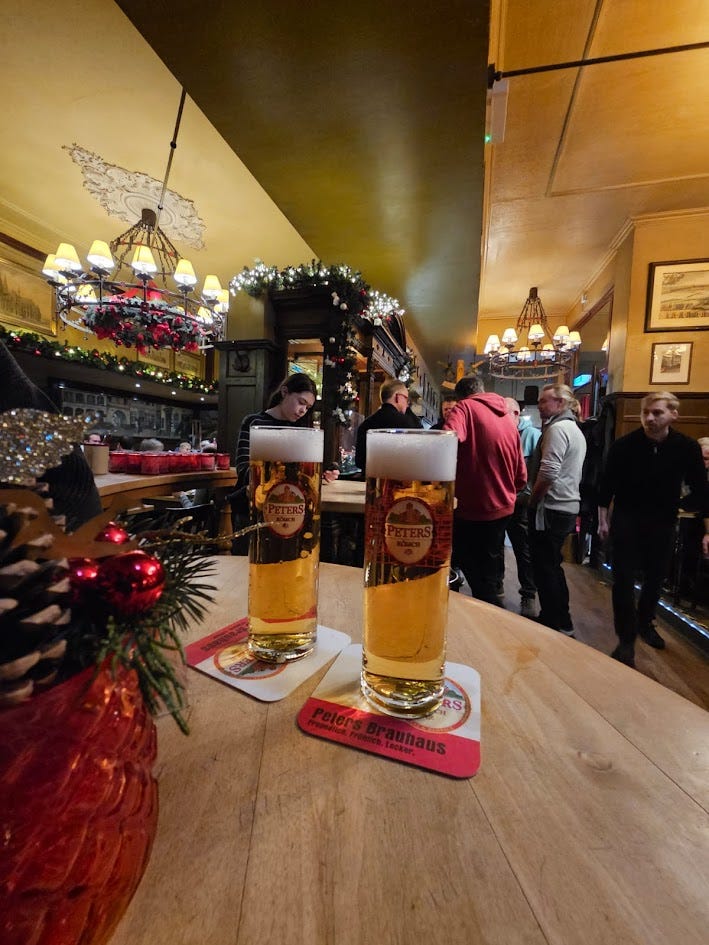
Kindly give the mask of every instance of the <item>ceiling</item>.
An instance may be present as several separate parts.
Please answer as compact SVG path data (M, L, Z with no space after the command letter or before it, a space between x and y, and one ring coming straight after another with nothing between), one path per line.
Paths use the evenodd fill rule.
M182 85L188 93L169 180L169 189L194 204L191 209L169 194L161 224L201 275L213 270L224 282L258 257L277 266L296 265L313 257L358 268L372 286L401 300L407 324L429 366L475 343L477 317L518 315L530 285L537 285L550 318L568 313L607 258L614 240L634 216L709 206L709 109L709 51L704 50L509 79L504 142L484 146L487 55L502 70L706 40L709 36L709 8L704 0L492 0L489 37L486 4L469 0L334 3L273 0L259 6L230 3L196 4L191 0L65 0L61 16L48 17L44 0L13 0L5 5L0 44L5 140L0 156L0 230L45 252L66 238L84 253L93 238L113 238L138 216L145 184L133 171L162 182ZM74 144L107 163L93 197L68 149ZM198 249L179 236L182 212L203 224L204 248ZM129 194L102 207L95 193L110 185Z

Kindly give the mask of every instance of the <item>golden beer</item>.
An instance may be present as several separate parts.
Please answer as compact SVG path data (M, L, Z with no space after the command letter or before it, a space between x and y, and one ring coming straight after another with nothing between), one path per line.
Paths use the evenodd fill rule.
M377 708L389 714L407 717L428 715L441 704L444 686L445 647L457 445L457 435L448 431L384 430L367 432L364 587L364 636L361 684L363 693Z
M250 494L251 522L266 524L251 535L249 555L249 649L253 656L268 662L285 662L303 657L312 650L316 641L320 535L320 495L324 433L320 430L300 428L253 427L250 432Z

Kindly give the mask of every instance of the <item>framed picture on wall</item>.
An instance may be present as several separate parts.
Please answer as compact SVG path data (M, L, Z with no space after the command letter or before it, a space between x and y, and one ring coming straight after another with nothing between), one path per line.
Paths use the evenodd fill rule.
M201 379L205 376L204 364L205 358L201 353L196 353L181 351L176 351L174 357L174 370L178 373L197 377Z
M19 254L7 252L4 244L0 242L0 323L8 327L52 336L56 335L56 320L54 308L54 292L44 279L40 272L40 264L36 264L28 257L26 263Z
M676 385L689 383L693 342L672 343L653 343L652 348L652 353L650 377L650 384L661 384L670 387Z
M169 348L165 348L155 349L151 348L137 356L138 362L149 364L155 367L160 367L169 372L173 370L173 351Z
M645 328L646 332L661 331L700 330L709 329L709 259L651 263L649 267Z

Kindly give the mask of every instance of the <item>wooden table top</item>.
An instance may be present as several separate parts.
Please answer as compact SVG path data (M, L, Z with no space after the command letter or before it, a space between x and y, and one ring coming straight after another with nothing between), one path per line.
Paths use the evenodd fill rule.
M184 489L186 483L194 483L206 485L225 486L235 485L236 479L235 470L233 467L227 470L208 470L192 471L181 473L166 473L158 475L145 475L110 473L94 477L100 497L110 496L127 491L137 490L146 491L155 487L172 485Z
M323 483L321 493L321 510L325 512L336 512L360 514L364 514L366 482L346 479L338 479L331 483Z
M410 945L414 940L434 945L632 945L706 945L709 916L709 714L641 674L588 647L513 614L454 593L450 595L448 659L476 667L482 679L482 764L474 779L455 780L305 735L296 726L296 714L325 671L318 673L282 702L263 704L196 671L188 670L191 736L183 737L170 718L159 719L160 822L148 870L110 945ZM322 564L318 621L361 640L362 571ZM246 613L247 560L228 557L216 559L218 591L208 619L191 633L196 640Z

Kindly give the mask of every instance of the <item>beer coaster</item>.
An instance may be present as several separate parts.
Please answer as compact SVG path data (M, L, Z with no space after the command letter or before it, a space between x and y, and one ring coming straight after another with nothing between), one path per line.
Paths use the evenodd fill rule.
M459 778L469 778L476 773L480 765L480 732L481 712L480 677L477 671L466 665L446 662L445 667L445 693L443 703L431 716L417 720L395 718L379 712L368 703L360 691L361 645L351 645L344 649L298 714L298 725L306 733L415 766Z
M190 666L262 701L277 701L287 696L340 652L350 641L350 637L344 633L318 624L316 645L308 656L290 663L274 664L259 661L250 656L247 649L248 621L245 617L185 647L186 662Z

